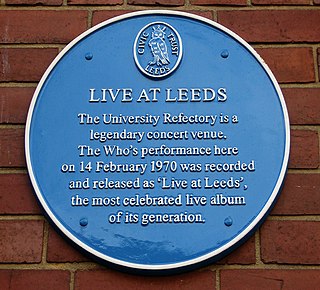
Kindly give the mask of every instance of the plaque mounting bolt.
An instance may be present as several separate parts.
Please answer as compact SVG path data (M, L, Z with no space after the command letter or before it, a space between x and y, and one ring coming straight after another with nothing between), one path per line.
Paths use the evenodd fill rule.
M221 57L224 58L228 58L229 54L228 50L223 50L221 53Z
M84 227L88 225L88 219L87 218L84 218L80 219L80 224L83 228Z
M85 54L85 59L88 60L92 60L93 56L93 54L89 52Z
M233 224L233 221L231 217L230 216L228 217L224 220L224 224L229 227Z

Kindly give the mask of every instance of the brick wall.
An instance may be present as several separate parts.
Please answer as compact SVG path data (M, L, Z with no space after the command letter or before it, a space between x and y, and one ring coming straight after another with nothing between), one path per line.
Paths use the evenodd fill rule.
M230 289L320 289L320 176L319 163L320 95L319 71L320 61L320 0L0 0L0 289L55 289L219 289L223 290ZM88 28L104 20L128 11L151 9L173 9L191 12L219 22L237 33L255 47L273 71L283 90L290 116L292 141L288 175L280 199L268 219L249 241L220 262L189 273L166 277L147 277L124 274L99 265L79 253L58 236L43 216L37 204L28 178L24 156L24 132L27 110L34 90L43 72L60 50L70 41Z

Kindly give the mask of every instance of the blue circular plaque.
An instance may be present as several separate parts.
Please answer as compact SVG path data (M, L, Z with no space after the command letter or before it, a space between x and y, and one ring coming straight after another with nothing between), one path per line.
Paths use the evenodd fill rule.
M191 14L169 11L145 11L120 16L97 25L74 40L59 54L44 74L37 88L30 107L26 129L26 154L28 169L37 197L49 218L60 231L79 247L99 260L123 268L150 272L184 270L220 259L252 234L269 212L277 197L285 175L289 153L289 120L283 97L274 76L256 52L241 38L219 24Z

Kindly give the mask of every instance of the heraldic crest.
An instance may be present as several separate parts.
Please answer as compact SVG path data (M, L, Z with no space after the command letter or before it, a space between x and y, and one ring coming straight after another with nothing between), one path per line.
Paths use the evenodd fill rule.
M152 22L141 29L136 38L134 44L134 56L136 64L140 70L142 72L150 77L157 78L166 76L172 73L178 66L182 57L182 43L181 38L177 31L170 25L164 22Z

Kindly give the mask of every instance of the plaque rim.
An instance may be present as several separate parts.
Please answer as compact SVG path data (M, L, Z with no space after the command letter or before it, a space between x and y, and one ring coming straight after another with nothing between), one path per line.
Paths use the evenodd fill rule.
M71 41L55 58L48 67L41 78L33 95L29 108L26 122L25 135L25 153L28 173L34 190L45 214L54 225L61 232L77 246L96 258L104 262L113 264L122 268L151 272L176 270L193 268L202 263L209 262L237 246L248 237L249 239L251 233L262 223L271 209L279 194L284 181L289 159L290 143L290 127L289 118L284 98L279 85L270 69L257 52L241 37L227 28L214 21L201 16L181 11L165 10L147 10L143 11L132 12L111 18L96 25L81 34ZM43 86L51 72L69 50L80 41L95 31L105 26L126 19L146 15L157 15L155 14L178 16L189 18L205 23L222 31L233 38L242 45L252 54L262 67L270 79L277 93L282 110L284 119L285 143L283 159L280 172L274 188L267 201L259 213L241 233L227 243L215 250L211 252L183 262L154 265L135 263L120 260L104 254L90 247L71 234L52 212L44 199L36 180L35 177L30 154L30 128L36 103Z

